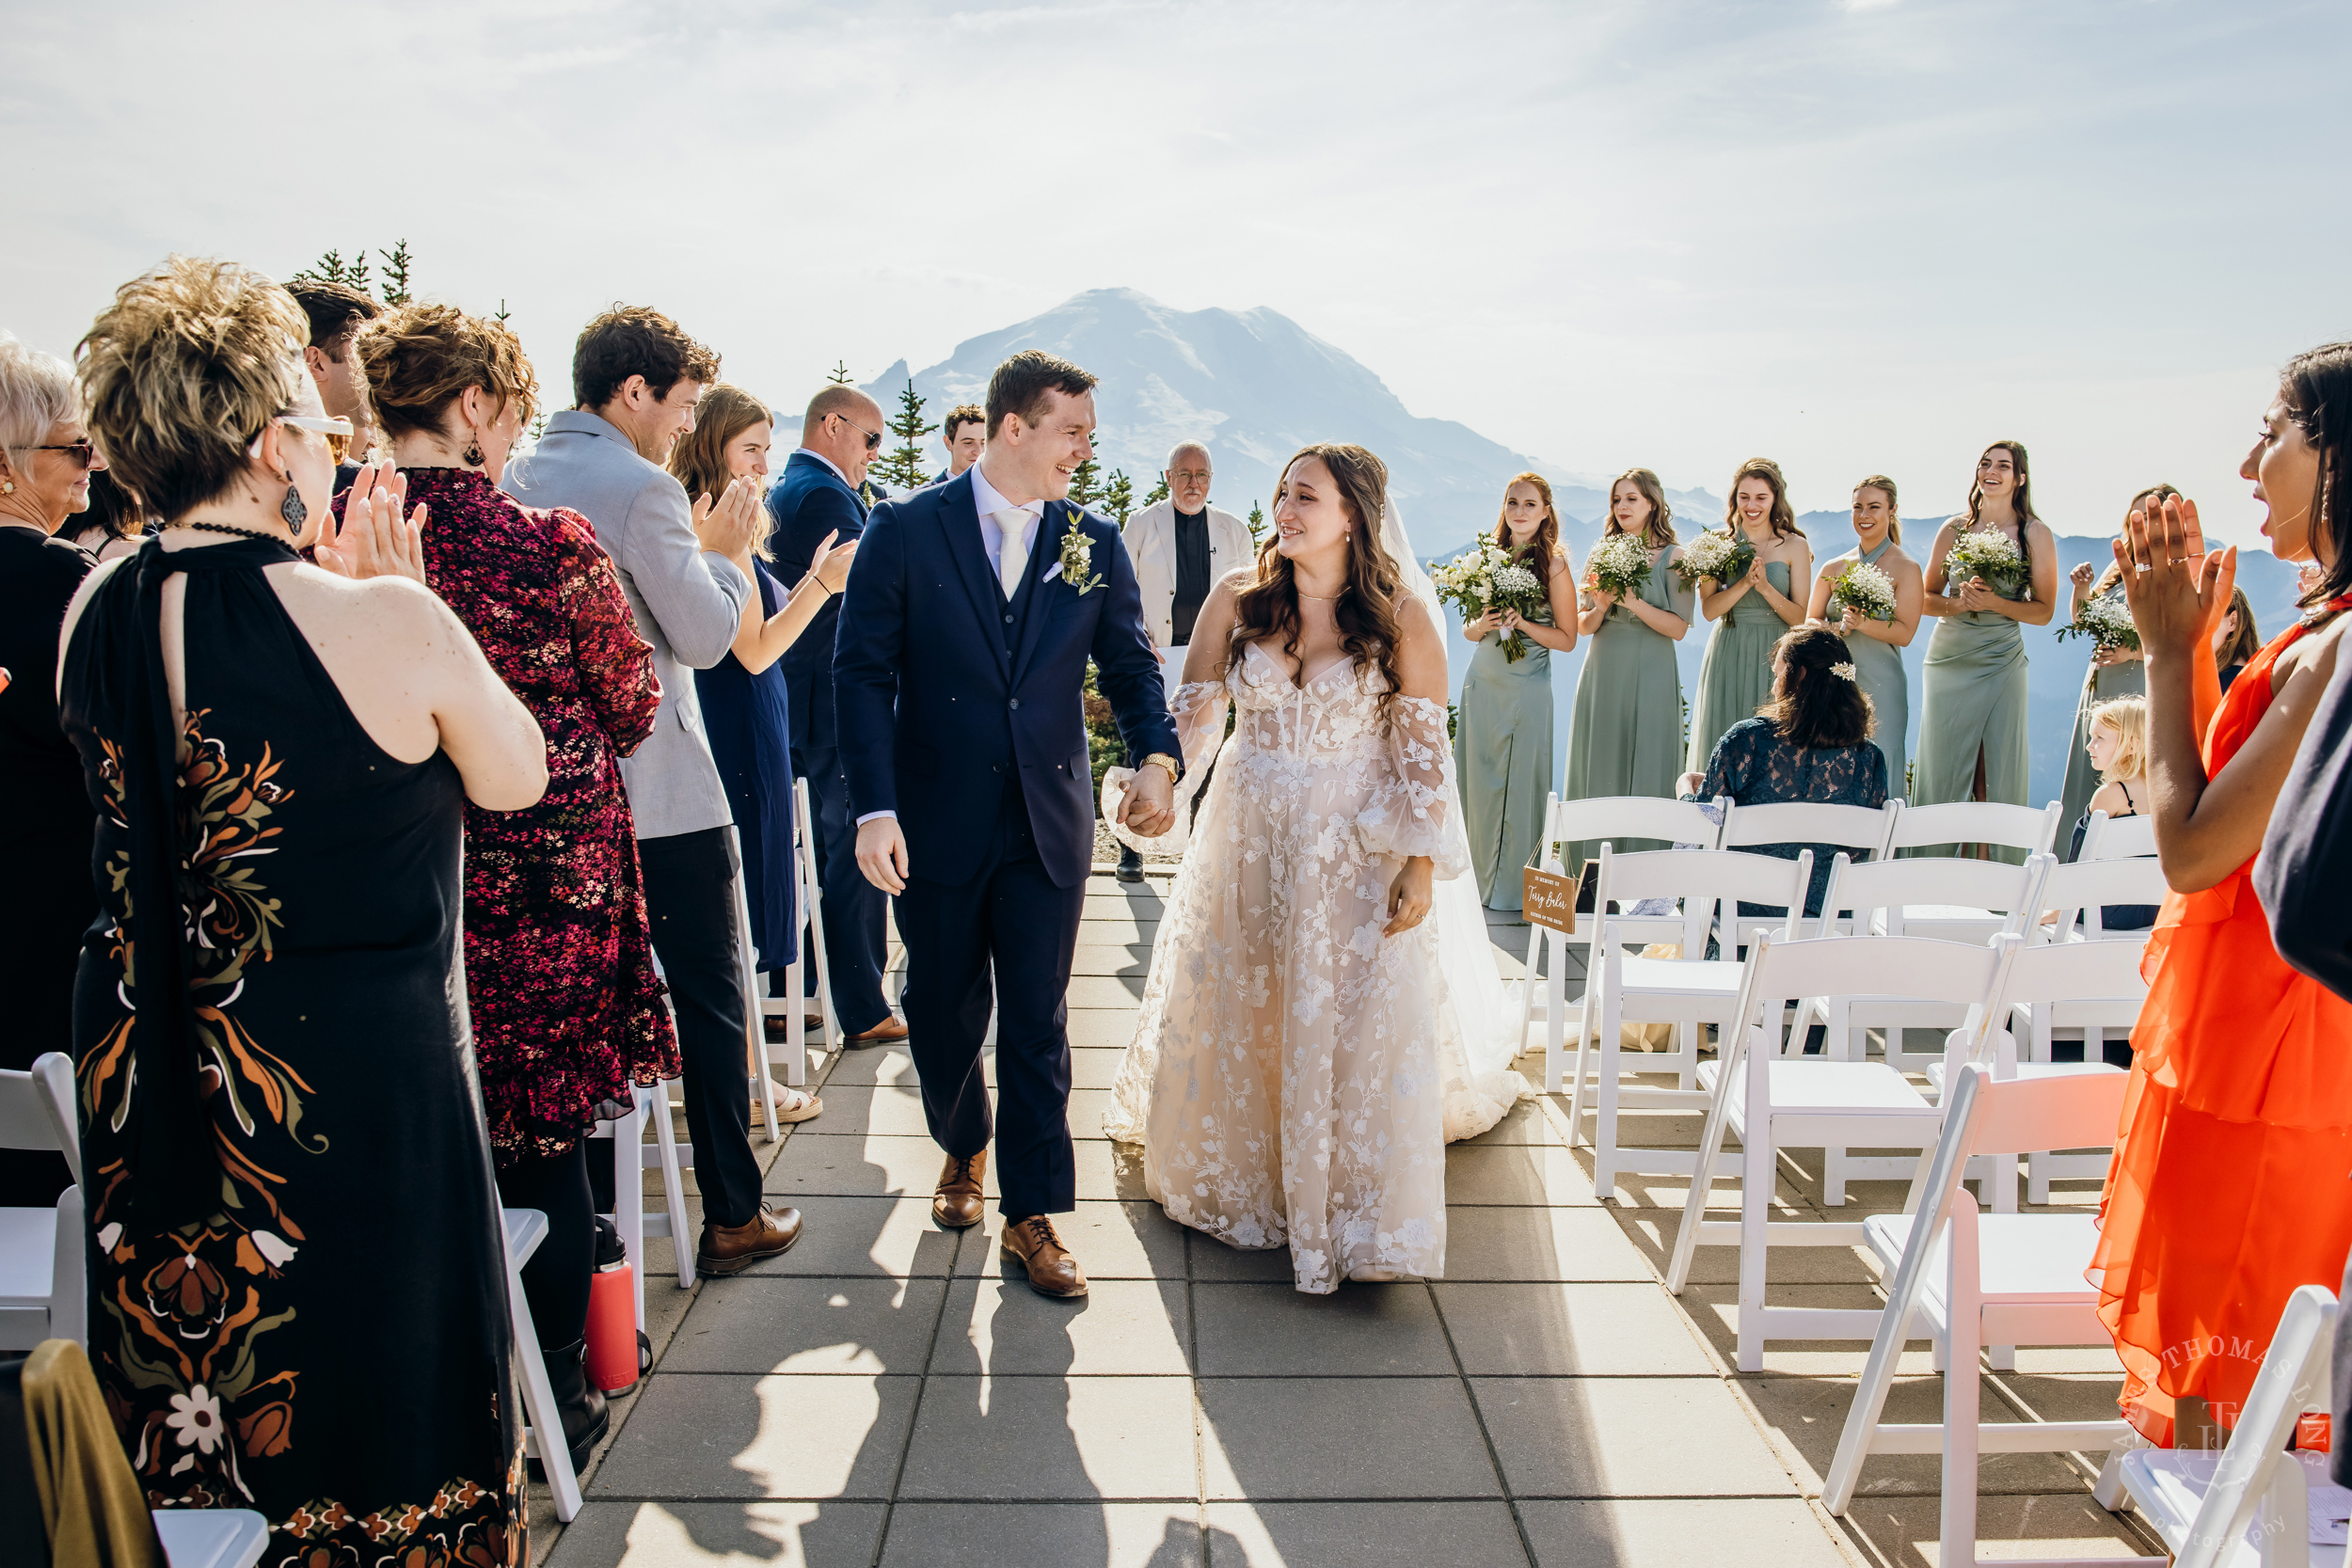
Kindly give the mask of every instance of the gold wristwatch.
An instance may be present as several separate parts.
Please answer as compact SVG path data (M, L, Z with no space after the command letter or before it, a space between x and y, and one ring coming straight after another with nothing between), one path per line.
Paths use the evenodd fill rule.
M1181 781L1183 774L1181 762L1176 758L1166 753L1155 752L1143 757L1137 768L1157 764L1163 767L1168 774L1172 784Z

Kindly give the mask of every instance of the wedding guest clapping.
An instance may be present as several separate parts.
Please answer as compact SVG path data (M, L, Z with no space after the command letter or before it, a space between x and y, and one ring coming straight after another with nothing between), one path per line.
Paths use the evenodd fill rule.
M424 578L415 516L363 470L340 531L324 531L342 420L326 416L302 363L305 315L279 285L234 264L177 258L120 289L82 343L80 372L92 436L166 526L133 557L96 568L68 616L60 705L100 820L95 854L103 909L80 957L73 1025L88 1203L89 1357L148 1501L162 1508L250 1507L271 1522L270 1561L527 1561L519 1414L511 1396L506 1249L464 1027L458 949L465 806L516 812L537 802L548 780L540 729Z
M59 631L68 604L95 563L92 555L59 536L61 528L87 506L90 482L106 465L89 445L71 367L0 332L0 667L11 674L0 696L0 817L18 827L8 846L9 894L0 900L0 946L13 973L7 1026L0 1029L0 1068L23 1071L41 1053L71 1049L73 962L99 901L89 873L95 813L83 783L80 760L60 727L55 690ZM0 1149L0 1207L49 1208L72 1179L62 1156L48 1150Z
M1888 793L1903 794L1909 776L1908 741L1909 716L1908 677L1900 653L1915 638L1923 609L1923 574L1918 563L1901 546L1897 488L1890 477L1874 474L1858 483L1852 494L1852 522L1858 540L1856 548L1824 564L1812 588L1807 614L1844 637L1861 690L1870 700L1874 724L1871 738L1886 758ZM1871 595L1846 575L1863 567L1886 578L1884 607L1865 603Z
M1773 461L1757 457L1742 465L1734 475L1723 535L1704 535L1683 555L1686 570L1696 548L1709 542L1752 548L1749 564L1725 582L1702 573L1694 578L1702 611L1718 625L1709 639L1690 718L1688 767L1703 770L1719 738L1733 726L1751 719L1772 694L1772 652L1788 627L1803 624L1807 612L1793 585L1812 580L1812 550L1795 517L1783 471Z
M2115 552L2147 660L2150 800L2160 862L2171 889L2147 946L2148 995L2132 1036L2137 1057L2106 1187L2093 1275L2127 1375L2120 1402L2126 1419L2158 1444L2242 1405L2289 1292L2305 1283L2335 1287L2352 1243L2352 1005L2284 962L2249 878L2309 724L2340 665L2352 586L2352 345L2333 344L2290 360L2242 469L2268 512L2263 530L2279 558L2314 562L2321 576L2304 619L2265 646L2223 695L2209 642L2234 588L2235 550L2207 551L2194 503L2169 499L2134 515ZM2299 870L2272 886L2272 916L2298 945L2308 930L2323 947L2342 935L2342 881L2326 860L2288 852L2276 858ZM2315 843L2340 816L2299 795L2280 836ZM2180 1356L2180 1344L2244 1346L2244 1353Z
M353 352L412 499L430 508L422 549L427 581L467 626L503 681L530 710L548 744L549 785L538 803L518 812L468 811L465 847L466 971L478 1070L503 1203L546 1212L550 1232L521 1272L575 1464L583 1464L610 1419L582 1363L596 1229L584 1144L602 1104L679 1074L678 1047L654 967L632 817L619 766L651 733L662 694L612 563L579 513L527 509L497 488L518 436L534 415L538 383L516 336L501 323L441 305L408 305L369 323Z

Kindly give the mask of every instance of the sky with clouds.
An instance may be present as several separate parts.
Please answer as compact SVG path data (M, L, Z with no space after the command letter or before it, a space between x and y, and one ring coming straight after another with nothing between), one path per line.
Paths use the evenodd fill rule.
M1862 473L1894 474L1912 515L1959 505L1982 443L2011 436L2030 446L2041 511L2063 533L2106 530L2138 485L2168 477L2201 500L2217 533L2252 545L2260 515L2234 471L2285 356L2352 332L2343 103L2352 7L2278 0L1462 5L1326 3L684 4L627 0L405 0L393 4L5 4L0 327L65 353L116 284L171 249L235 257L283 277L326 248L411 243L423 292L481 311L506 304L544 375L560 387L578 324L614 298L658 305L724 354L728 378L794 404L837 359L867 373L901 356L917 365L1089 287L1129 286L1184 309L1271 307L1367 363L1407 403L1575 470L1655 467L1670 484L1720 490L1740 459L1777 456L1804 507L1838 505Z

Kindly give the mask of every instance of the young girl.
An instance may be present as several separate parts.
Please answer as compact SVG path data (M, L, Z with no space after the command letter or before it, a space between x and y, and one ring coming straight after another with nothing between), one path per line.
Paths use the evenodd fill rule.
M2144 697L2132 696L2098 704L2090 711L2085 751L2102 781L2074 825L2068 860L2079 860L2091 812L2104 811L2111 820L2138 816L2148 794L2145 773L2147 752L2147 708ZM2144 930L2153 927L2158 909L2154 906L2102 906L2102 920L2106 931Z

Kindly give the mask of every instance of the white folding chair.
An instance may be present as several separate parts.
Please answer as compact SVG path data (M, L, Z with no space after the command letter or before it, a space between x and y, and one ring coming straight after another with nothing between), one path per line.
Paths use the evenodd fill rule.
M1708 1101L1698 1087L1700 1027L1731 1022L1740 995L1740 967L1729 957L1710 961L1703 957L1720 903L1724 928L1729 930L1740 900L1801 911L1810 869L1809 851L1793 861L1726 851L1652 851L1619 856L1604 843L1596 887L1596 908L1651 899L1678 900L1681 911L1673 933L1684 956L1675 958L1634 957L1626 954L1626 919L1596 914L1601 932L1584 992L1569 1114L1571 1144L1581 1141L1584 1085L1596 1079L1595 1188L1601 1199L1611 1200L1619 1172L1686 1176L1696 1168L1690 1151L1621 1146L1619 1109L1697 1110ZM1677 1049L1671 1053L1644 1053L1634 1065L1622 1058L1620 1030L1626 1022L1677 1023ZM1623 1085L1622 1073L1677 1072L1677 1087ZM1559 1091L1558 1052L1547 1057L1547 1090Z
M252 1568L268 1545L269 1528L267 1518L257 1511L242 1509L156 1509L151 1513L168 1568Z
M1822 844L1849 853L1883 858L1891 832L1901 809L1899 800L1890 800L1879 809L1814 802L1780 802L1743 806L1733 804L1725 814L1721 847L1728 851L1772 844ZM1736 946L1745 949L1750 934L1780 924L1769 918L1746 917L1725 925L1737 937Z
M47 1338L61 1338L87 1343L86 1227L72 1063L67 1055L54 1052L41 1054L27 1071L0 1070L0 1148L56 1150L63 1154L71 1180L51 1208L0 1208L0 1350L30 1350Z
M2092 841L2087 832L2084 852L2075 862L2057 866L2043 894L2044 905L2058 911L2056 922L2040 927L2044 940L2102 941L2145 945L2148 929L2106 930L2103 909L2109 905L2160 906L2169 890L2158 861L2153 856L2094 858L2090 852Z
M520 1389L526 1424L526 1452L539 1459L552 1494L558 1519L568 1523L580 1511L581 1496L564 1434L561 1414L555 1401L521 1278L521 1269L548 1234L549 1223L542 1210L508 1209L501 1212L505 1242L513 1366Z
M2061 801L2051 801L2042 809L1999 802L1962 801L1903 807L1888 844L1889 852L1939 848L1950 852L1972 844L2024 851L2026 856L2050 852L2060 826Z
M1632 838L1714 847L1729 799L1717 798L1713 818L1703 804L1653 797L1607 797L1563 801L1555 794L1548 796L1540 868L1563 876L1567 871L1558 848L1564 844ZM1583 946L1588 959L1595 932L1609 911L1597 900L1590 920L1579 917L1575 934L1561 933L1530 922L1517 1038L1524 1047L1537 992L1540 959L1549 959L1542 983L1547 1031L1548 1092L1558 1092L1557 1067L1565 1027L1565 960L1570 945ZM1680 933L1681 916L1649 917L1617 916L1629 940L1672 940Z
M2334 1329L2340 1304L2323 1286L2304 1285L2292 1293L2226 1447L2220 1450L2140 1449L2122 1456L2120 1485L2170 1551L2177 1568L2312 1568L2311 1523L2321 1515L2344 1519L2352 1496L2328 1481L2326 1453L2290 1449L2291 1437L2304 1410L2329 1408ZM2322 1560L2331 1565L2341 1560L2342 1548L2329 1546Z
M807 1073L806 1008L809 998L803 997L807 963L815 963L820 1043L828 1052L840 1047L843 1037L832 995L821 905L821 877L817 858L812 810L805 778L794 781L795 832L792 858L795 914L801 929L794 960L781 971L782 996L770 984L760 1008L764 1015L786 1018L787 1041L780 1047L761 1047L768 1059L784 1062L789 1085L804 1087ZM771 1117L771 1140L778 1135Z
M1958 1068L1939 1140L1910 1214L1874 1216L1861 1227L1870 1248L1887 1267L1888 1297L1823 1490L1822 1504L1833 1516L1843 1515L1854 1497L1862 1465L1868 1454L1942 1452L1941 1562L1944 1568L1975 1568L1979 1456L1982 1452L2109 1451L2136 1440L2122 1420L1980 1423L1980 1349L1988 1344L2100 1345L2113 1342L2096 1312L2099 1291L2083 1279L2098 1241L2092 1215L1980 1214L1962 1181L1972 1159L2075 1145L2113 1130L2126 1085L2115 1076L2082 1074L2003 1083L1979 1061ZM1945 1378L1943 1420L1933 1423L1883 1423L1881 1418L1904 1345L1922 1323L1941 1346ZM2103 1477L2103 1501L2113 1492ZM2137 1561L2161 1568L2164 1559Z
M1829 993L1856 975L1897 971L1912 976L1921 994L1957 1003L1991 1002L2008 948L1978 948L1915 938L1836 937L1776 942L1766 932L1750 951L1734 1018L1721 1033L1717 1060L1701 1065L1700 1080L1709 1092L1708 1112L1669 1268L1669 1290L1681 1294L1698 1245L1738 1245L1740 1252L1737 1320L1738 1365L1741 1371L1761 1370L1764 1345L1771 1339L1868 1338L1877 1317L1868 1310L1766 1306L1767 1257L1771 1245L1864 1245L1863 1225L1767 1221L1780 1148L1853 1146L1927 1149L1937 1144L1943 1117L1899 1071L1883 1064L1809 1058L1781 1050L1780 1009L1801 997ZM1704 1218L1726 1132L1740 1138L1740 1217L1736 1223Z
M2153 816L2140 814L2114 819L2102 810L2090 814L2078 859L2083 861L2153 858L2157 853Z
M695 1280L693 1234L685 1212L680 1154L664 1086L631 1086L631 1110L618 1118L598 1122L590 1137L612 1143L615 1207L610 1215L621 1236L632 1274L637 1328L645 1327L644 1285L647 1275L644 1242L648 1236L669 1237L674 1243L678 1288L691 1289ZM649 1216L645 1212L643 1175L647 1168L660 1168L664 1185L665 1212ZM648 1121L657 1129L657 1144L647 1148L643 1136Z

